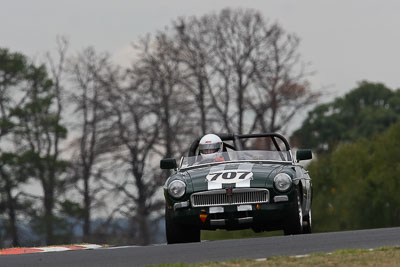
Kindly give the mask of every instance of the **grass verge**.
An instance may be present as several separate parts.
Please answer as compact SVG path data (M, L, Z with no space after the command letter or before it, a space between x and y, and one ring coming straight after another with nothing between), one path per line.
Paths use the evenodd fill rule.
M400 247L384 247L379 249L369 250L355 249L339 250L332 253L317 253L309 255L297 256L284 256L272 257L267 259L249 260L234 260L226 262L208 262L197 264L186 264L182 263L172 264L150 265L148 266L157 267L243 267L286 266L331 266L382 266L386 267L393 266L400 266Z

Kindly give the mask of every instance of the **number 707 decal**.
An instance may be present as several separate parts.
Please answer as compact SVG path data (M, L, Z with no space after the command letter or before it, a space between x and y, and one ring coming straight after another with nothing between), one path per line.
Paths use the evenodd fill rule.
M253 173L249 171L243 171L237 170L239 171L231 170L226 170L224 171L214 172L207 175L206 179L211 182L228 183L235 183L247 180L253 177Z

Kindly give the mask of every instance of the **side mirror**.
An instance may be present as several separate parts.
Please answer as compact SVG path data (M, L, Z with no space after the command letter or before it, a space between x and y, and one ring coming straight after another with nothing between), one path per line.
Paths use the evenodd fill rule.
M296 153L296 157L297 161L298 162L302 160L307 160L312 159L312 151L309 149L298 149Z
M177 164L175 159L173 158L165 158L167 159L162 159L160 162L160 168L163 169L175 169L177 168Z

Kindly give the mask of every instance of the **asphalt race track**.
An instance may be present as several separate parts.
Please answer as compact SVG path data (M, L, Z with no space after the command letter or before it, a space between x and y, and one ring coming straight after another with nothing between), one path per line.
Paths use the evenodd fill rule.
M82 266L86 267L99 266L143 266L151 264L172 263L184 262L189 263L197 263L207 261L223 261L235 259L249 259L266 258L279 255L303 255L316 252L328 252L340 249L353 248L369 249L385 246L400 246L400 227L395 228L389 228L353 231L324 233L292 236L283 236L262 238L242 239L171 245L161 245L138 247L137 246L104 248L92 250L60 252L37 253L20 255L0 255L0 267L13 266L13 267L26 266Z

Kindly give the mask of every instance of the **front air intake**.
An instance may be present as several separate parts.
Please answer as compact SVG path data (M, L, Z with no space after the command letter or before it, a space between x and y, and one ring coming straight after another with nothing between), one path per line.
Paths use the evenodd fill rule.
M269 193L268 189L246 188L236 188L231 191L231 193L226 190L215 190L196 193L191 195L191 203L192 207L208 207L215 206L238 205L246 204L269 203Z

